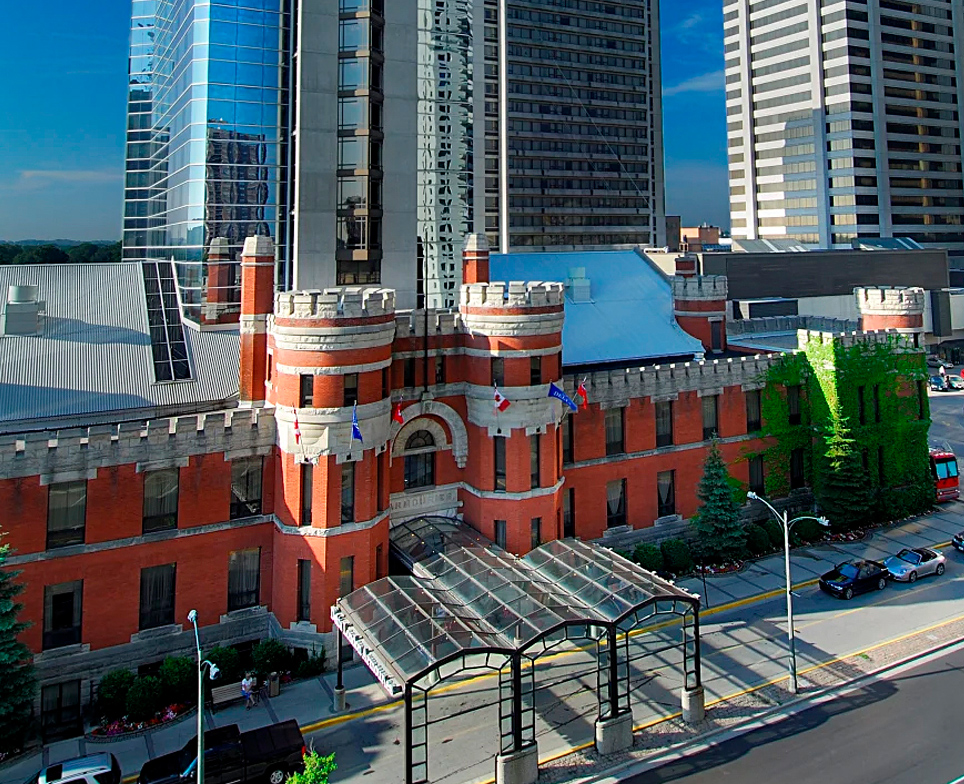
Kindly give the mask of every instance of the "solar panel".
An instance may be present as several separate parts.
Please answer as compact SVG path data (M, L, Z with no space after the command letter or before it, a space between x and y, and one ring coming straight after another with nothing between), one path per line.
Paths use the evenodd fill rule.
M149 329L156 382L187 380L192 378L188 353L175 287L172 266L168 261L142 262Z

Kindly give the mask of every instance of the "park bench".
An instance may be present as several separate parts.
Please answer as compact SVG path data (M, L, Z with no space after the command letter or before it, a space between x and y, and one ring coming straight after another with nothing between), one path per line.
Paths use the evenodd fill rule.
M216 711L219 706L243 699L241 689L241 681L211 688L211 705L212 711ZM257 702L263 688L255 679L253 690L256 702Z

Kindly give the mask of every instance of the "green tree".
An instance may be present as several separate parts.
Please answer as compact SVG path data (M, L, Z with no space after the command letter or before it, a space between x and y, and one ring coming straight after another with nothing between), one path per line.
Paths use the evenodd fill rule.
M704 473L698 487L698 496L701 502L700 508L693 521L708 560L730 561L744 557L746 548L746 532L742 524L739 506L734 499L730 476L715 438L711 443L704 465Z
M15 259L21 251L21 247L18 245L10 243L0 243L0 265L8 265L13 264Z
M19 572L3 569L9 550L9 545L0 545L0 671L3 683L0 693L0 751L15 751L22 746L31 721L36 688L36 680L30 651L17 637L29 626L17 619L23 607L16 599L25 588L15 580Z
M825 448L822 457L824 468L819 485L816 489L817 501L822 513L827 517L833 529L837 531L847 531L865 524L871 519L873 508L871 489L861 455L858 450L845 418L835 417L833 423L824 436Z
M70 262L70 258L67 253L57 246L50 244L46 245L23 247L20 252L14 260L13 264L58 264Z
M323 756L312 750L305 753L304 758L304 771L290 774L286 780L286 784L327 784L331 773L338 767L335 761L335 755L331 754Z

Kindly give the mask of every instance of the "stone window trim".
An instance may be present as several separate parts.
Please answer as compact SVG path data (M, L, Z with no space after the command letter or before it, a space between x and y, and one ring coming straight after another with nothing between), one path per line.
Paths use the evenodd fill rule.
M143 473L162 469L185 468L189 466L190 456L178 457L170 457L170 458L152 461L140 462L136 463L136 473Z
M711 396L715 396L722 397L724 393L724 387L713 387L711 388L706 388L697 390L697 394L698 398L701 398Z
M50 473L40 474L40 486L69 482L85 480L95 480L97 477L97 468L86 470L59 471Z

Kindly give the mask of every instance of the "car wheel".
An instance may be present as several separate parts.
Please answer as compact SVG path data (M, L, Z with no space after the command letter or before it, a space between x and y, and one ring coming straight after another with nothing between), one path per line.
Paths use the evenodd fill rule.
M938 564L935 571L936 575L940 576L944 573L945 569L945 565L943 563L939 564Z
M880 577L877 586L879 591L880 590L884 590L887 584L886 578L882 577Z
M908 583L912 583L916 582L918 576L916 572L917 571L913 571L909 574L908 579Z
M843 597L844 599L849 600L853 598L854 592L852 588L848 587L844 592Z
M284 768L277 768L270 770L267 776L267 781L271 784L283 784L285 781L287 776Z

